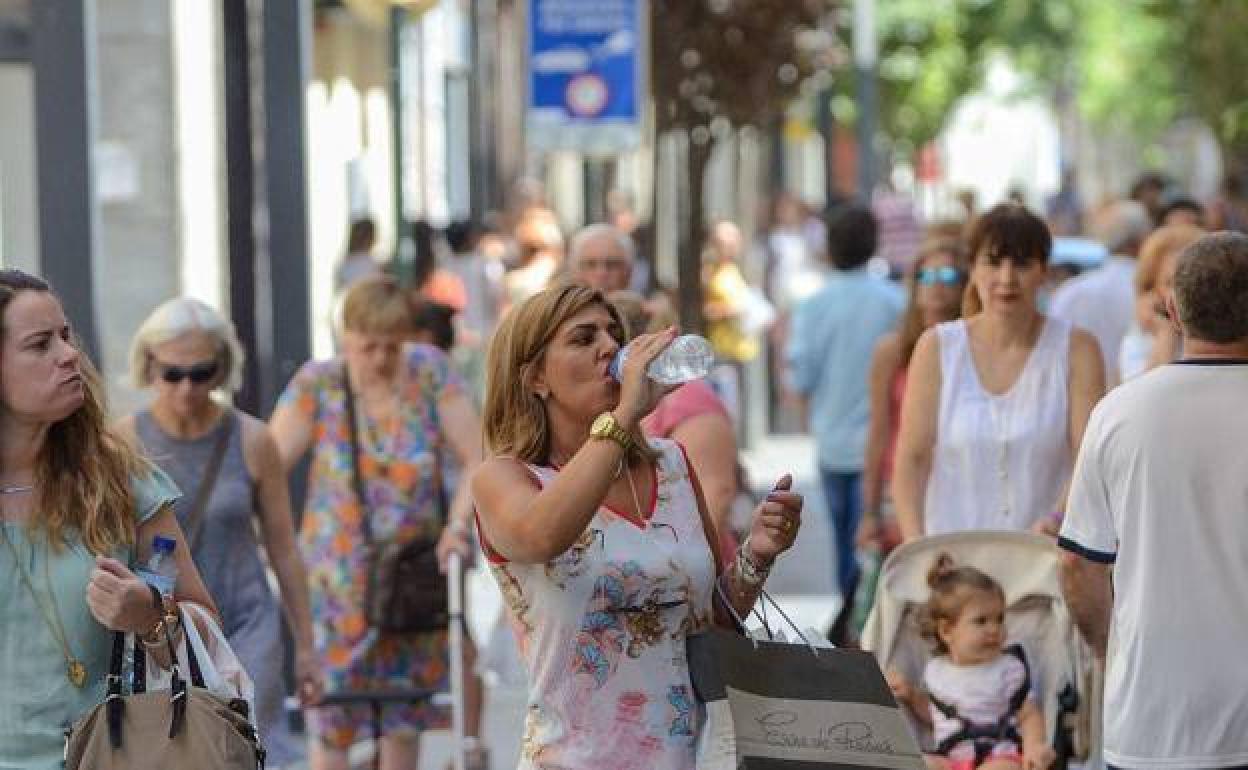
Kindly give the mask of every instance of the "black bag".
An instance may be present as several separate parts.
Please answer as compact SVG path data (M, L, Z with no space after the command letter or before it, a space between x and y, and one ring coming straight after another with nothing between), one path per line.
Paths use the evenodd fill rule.
M360 446L354 398L345 366L343 381L351 447L351 464L353 487L361 508L361 532L365 541L367 570L365 613L369 625L384 633L405 634L444 630L449 625L448 585L446 576L442 573L436 551L437 537L422 536L406 542L374 541L371 525L371 514L360 468ZM436 487L438 534L444 526L447 506L440 465L435 461L434 483Z
M808 644L758 640L734 632L714 628L687 639L690 673L696 696L706 707L707 718L698 747L697 766L700 770L752 770L878 768L925 770L925 762L906 720L895 701L874 656L860 650L817 648ZM772 601L764 592L758 602Z

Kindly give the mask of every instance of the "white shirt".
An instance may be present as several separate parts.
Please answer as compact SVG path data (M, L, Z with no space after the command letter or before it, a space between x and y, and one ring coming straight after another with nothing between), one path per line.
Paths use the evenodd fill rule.
M925 497L924 528L927 534L976 530L1024 530L1055 509L1069 477L1071 462L1068 433L1068 387L1070 323L1048 318L1016 382L1003 394L992 394L983 388L970 352L965 321L944 322L936 327L940 345L941 385L937 435Z
M1011 698L1026 680L1026 670L1021 661L1011 654L1003 653L987 663L971 665L957 665L947 655L931 658L924 670L924 689L943 703L953 707L959 717L974 725L994 725L1008 713ZM933 705L930 709L934 741L937 745L960 730L962 725L957 719L947 717Z
M1092 412L1076 465L1069 506L1059 542L1064 548L1112 565L1114 596L1108 647L1104 711L1105 758L1116 766L1135 768L1215 768L1248 764L1248 503L1248 365L1172 364L1151 371L1112 390Z
M1113 384L1121 380L1118 363L1118 355L1134 317L1136 260L1130 257L1114 256L1098 269L1087 272L1064 283L1055 291L1049 309L1050 314L1070 322L1094 335L1100 345L1108 384Z

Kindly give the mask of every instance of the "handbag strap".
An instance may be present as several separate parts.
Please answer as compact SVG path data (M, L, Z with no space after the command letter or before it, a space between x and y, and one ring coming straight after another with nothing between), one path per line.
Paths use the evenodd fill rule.
M197 489L193 503L187 518L187 530L191 547L193 551L202 534L203 516L216 484L237 418L232 409L227 409L222 418L223 425L219 428L217 438L203 477Z
M361 510L361 534L366 544L370 545L373 541L371 525L371 513L360 467L360 443L358 434L357 415L355 400L347 366L345 361L342 368L342 383L350 447L350 460L352 485Z
M361 509L361 533L366 544L370 544L374 541L371 525L371 514L360 465L361 447L358 430L358 413L347 366L344 361L342 372L342 383L350 449L350 463L353 488ZM443 482L440 446L433 447L436 518L439 530L444 526L448 515L448 504L446 492ZM431 418L437 423L436 398L429 392L428 397ZM440 433L440 424L436 428Z

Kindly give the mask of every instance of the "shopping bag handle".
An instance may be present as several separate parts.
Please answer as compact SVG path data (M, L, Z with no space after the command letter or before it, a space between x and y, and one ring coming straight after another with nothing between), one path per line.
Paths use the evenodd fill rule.
M759 598L751 612L753 616L758 618L769 640L774 640L774 633L767 618L766 603L770 603L787 623L797 636L811 651L814 656L818 657L818 649L814 647L806 636L776 601L764 590L760 589ZM722 582L717 580L715 584L715 595L721 602L727 610L735 625L735 630L748 639L757 648L759 643L748 630L745 625L744 621L724 592Z

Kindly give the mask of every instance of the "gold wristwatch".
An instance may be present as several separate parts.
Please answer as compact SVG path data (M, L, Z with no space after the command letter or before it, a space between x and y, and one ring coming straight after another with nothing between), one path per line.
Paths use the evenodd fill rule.
M592 439L608 439L614 441L622 447L626 452L632 449L634 443L631 434L623 428L611 412L604 412L595 419L591 426L590 435Z

